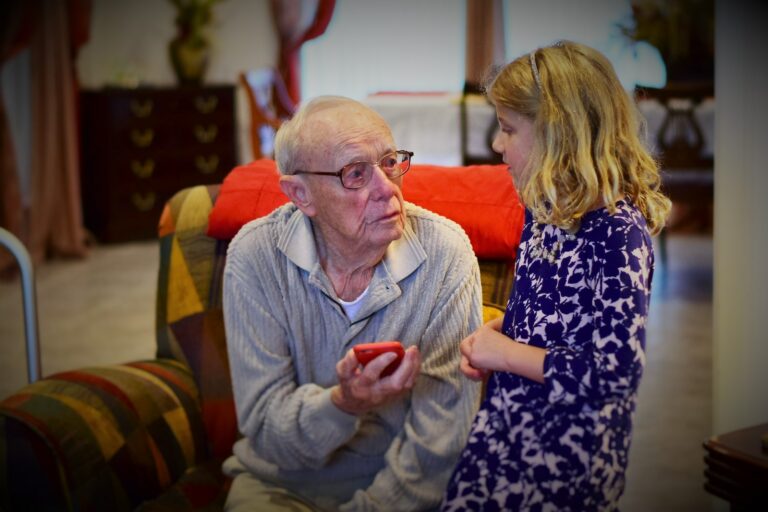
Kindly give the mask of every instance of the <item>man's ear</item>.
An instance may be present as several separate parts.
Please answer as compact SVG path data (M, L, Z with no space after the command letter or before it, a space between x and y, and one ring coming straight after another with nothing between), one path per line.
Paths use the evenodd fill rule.
M282 175L279 179L279 185L284 194L306 215L310 217L314 216L315 210L312 200L311 192L305 182L297 176L293 175Z

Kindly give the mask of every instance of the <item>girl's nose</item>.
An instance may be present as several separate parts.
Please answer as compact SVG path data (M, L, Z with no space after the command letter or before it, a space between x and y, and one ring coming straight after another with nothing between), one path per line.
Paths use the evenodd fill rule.
M503 145L500 140L501 136L501 131L497 131L492 142L491 146L494 151L502 155L503 155L504 149Z

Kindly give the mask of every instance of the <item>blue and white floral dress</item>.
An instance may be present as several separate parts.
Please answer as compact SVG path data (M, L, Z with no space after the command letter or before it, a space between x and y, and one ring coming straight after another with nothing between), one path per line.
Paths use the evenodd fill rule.
M643 215L629 201L621 201L612 216L605 208L586 213L576 234L570 234L556 227L534 223L528 211L519 249L515 280L503 322L502 332L514 340L547 349L544 365L544 385L510 373L496 372L489 379L486 396L469 434L468 443L451 478L442 504L442 510L506 510L519 511L614 510L623 491L637 391L645 361L645 329L653 268L653 247Z

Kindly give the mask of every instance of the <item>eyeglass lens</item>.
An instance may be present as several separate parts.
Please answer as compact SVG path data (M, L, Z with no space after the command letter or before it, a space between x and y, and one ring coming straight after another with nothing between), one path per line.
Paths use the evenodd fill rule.
M371 178L373 171L373 164L369 162L355 162L345 166L342 170L341 178L343 186L347 188L359 188L365 185ZM378 163L379 168L391 179L397 178L409 170L410 162L410 155L405 151L389 153L383 156Z

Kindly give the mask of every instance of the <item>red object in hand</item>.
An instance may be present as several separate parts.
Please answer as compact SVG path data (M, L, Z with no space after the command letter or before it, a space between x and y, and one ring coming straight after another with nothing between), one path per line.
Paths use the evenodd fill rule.
M383 353L390 352L396 353L397 358L384 369L380 375L382 378L392 374L397 368L403 359L405 350L400 342L396 341L383 341L377 342L361 344L353 347L357 360L364 366L372 360Z

